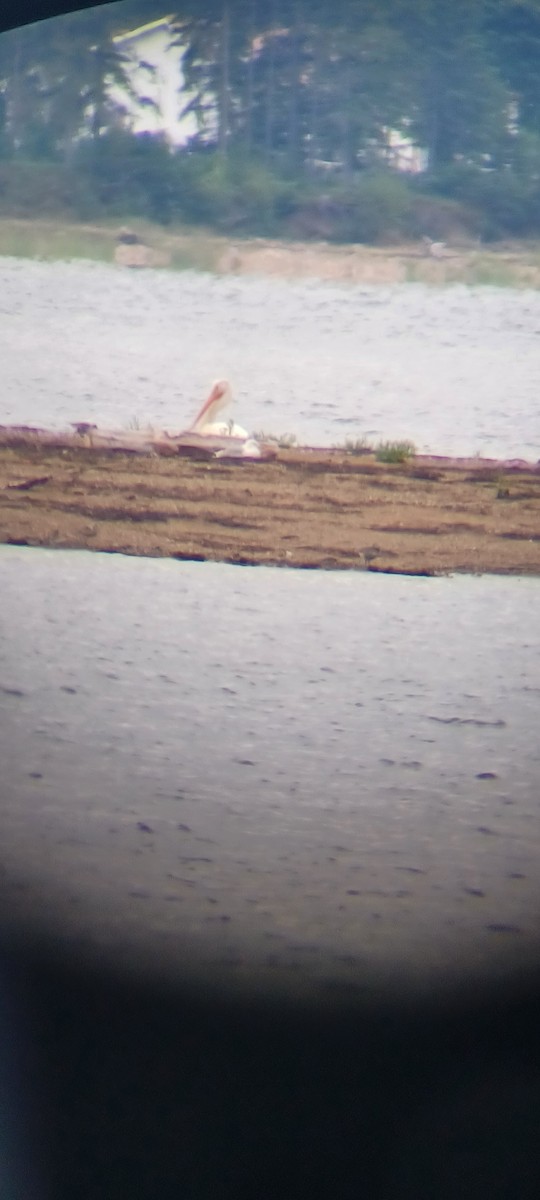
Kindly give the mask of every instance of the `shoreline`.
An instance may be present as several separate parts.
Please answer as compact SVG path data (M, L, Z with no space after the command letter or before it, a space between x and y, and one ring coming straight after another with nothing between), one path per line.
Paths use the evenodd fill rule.
M200 271L223 276L272 277L288 280L314 279L339 286L363 285L390 286L395 284L420 283L440 287L456 284L540 289L540 245L537 239L513 240L484 244L457 235L446 243L432 243L441 249L435 254L421 239L384 245L247 236L234 238L208 228L193 226L163 227L144 219L128 219L138 242L147 252L144 260L115 266L119 270L142 268ZM0 214L0 256L56 261L76 259L113 263L122 218L88 222L59 217L12 217Z
M540 575L540 464L418 455L402 463L381 463L368 451L352 453L332 448L279 448L271 460L252 461L130 454L121 450L25 445L0 446L0 541L10 544L205 561L315 569L362 570L380 573L435 576L455 573Z

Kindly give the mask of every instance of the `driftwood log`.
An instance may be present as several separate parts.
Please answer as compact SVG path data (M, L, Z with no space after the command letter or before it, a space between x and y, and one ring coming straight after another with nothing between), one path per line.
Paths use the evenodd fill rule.
M0 426L0 447L40 447L95 450L147 455L152 454L166 457L179 456L203 459L266 461L276 459L278 451L275 445L233 436L202 434L191 431L172 434L162 430L117 430L101 429L90 422L73 423L73 430L48 430L31 426ZM450 456L426 454L416 454L410 463L410 469L417 471L443 469L471 470L513 473L540 473L540 461L533 463L520 458L506 459L483 458L479 456ZM304 454L321 453L339 455L339 450L304 447ZM372 452L367 448L361 453L368 457Z
M72 430L50 430L29 426L0 426L0 446L27 446L74 449L95 449L137 454L155 454L169 457L177 455L194 458L232 460L267 461L276 457L275 447L232 436L217 436L186 432L173 435L161 430L117 430L101 429L89 422L75 423Z

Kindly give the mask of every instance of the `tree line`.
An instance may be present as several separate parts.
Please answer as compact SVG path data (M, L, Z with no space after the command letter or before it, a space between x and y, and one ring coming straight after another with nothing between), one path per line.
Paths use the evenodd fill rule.
M540 220L540 0L312 0L186 0L172 15L159 0L125 0L14 30L0 36L0 211L46 206L85 215L146 216L159 221L199 221L238 232L283 233L366 241L425 233L437 237L457 227L486 238L537 234ZM166 20L169 42L182 48L183 89L178 94L179 114L191 116L196 128L184 146L174 149L161 134L134 135L132 116L110 85L119 83L127 96L132 88L128 58L117 36L160 17ZM396 138L419 150L422 170L407 174L398 168ZM153 67L139 64L151 84ZM150 85L144 102L153 104Z

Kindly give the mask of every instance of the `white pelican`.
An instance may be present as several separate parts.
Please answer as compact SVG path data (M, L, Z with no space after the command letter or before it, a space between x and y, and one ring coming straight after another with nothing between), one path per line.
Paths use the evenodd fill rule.
M194 422L188 432L197 433L204 436L227 436L239 438L248 438L248 431L235 423L233 418L226 422L216 422L212 419L224 408L232 402L233 398L230 386L227 380L219 380L214 382L209 396L202 406Z
M247 458L254 459L269 455L264 455L259 443L254 439L248 437L245 441L232 445L231 448L221 448L215 452L215 458Z
M442 242L434 241L430 238L426 236L423 236L422 240L424 244L426 253L430 256L438 259L446 257L446 243Z

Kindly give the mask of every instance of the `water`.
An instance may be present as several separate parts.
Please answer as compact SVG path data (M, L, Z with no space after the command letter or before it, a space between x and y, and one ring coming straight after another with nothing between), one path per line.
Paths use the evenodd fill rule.
M49 263L0 259L2 396L0 422L65 426L72 421L88 420L121 427L137 421L180 430L190 422L215 377L229 377L237 398L235 418L253 432L292 433L303 443L328 445L363 436L370 440L410 438L422 452L540 458L540 353L540 292L458 286L438 290L419 285L336 287L313 281L292 283L266 279L218 278L198 273L123 272L111 266L79 262Z
M94 953L187 967L270 986L359 987L374 979L426 982L479 977L536 955L538 908L538 581L510 579L403 579L360 574L304 573L5 548L1 552L3 622L0 749L4 792L2 863L7 908ZM103 264L0 261L2 400L0 421L58 426L83 419L120 427L136 420L178 429L188 424L215 376L229 376L237 395L236 419L254 431L293 432L304 443L332 444L348 437L411 438L421 450L539 458L540 298L538 292L413 286L350 287L153 272L122 272Z
M399 975L402 985L481 977L536 955L539 905L539 783L538 580L530 579L385 577L361 573L299 572L5 547L0 550L3 638L0 654L0 750L4 791L2 862L7 903L93 953L109 949L118 961L184 963L264 987L356 988Z

